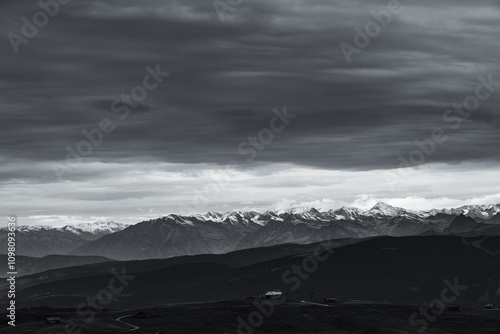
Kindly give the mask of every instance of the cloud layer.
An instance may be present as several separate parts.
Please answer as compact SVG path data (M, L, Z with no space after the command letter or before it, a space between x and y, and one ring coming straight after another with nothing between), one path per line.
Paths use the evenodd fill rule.
M140 219L151 210L151 215L172 212L192 201L193 193L211 183L209 175L234 160L240 165L230 170L237 176L223 195L196 210L244 207L247 201L262 209L289 204L313 203L335 205L354 203L361 193L377 199L412 199L413 203L428 206L431 199L449 198L440 205L496 195L493 183L500 156L499 85L466 119L446 111L476 93L480 76L500 83L500 67L497 62L500 14L497 1L401 1L401 14L392 15L391 22L347 63L339 45L343 42L355 45L355 26L363 30L374 14L386 10L388 1L263 1L243 1L220 19L211 1L91 1L70 1L15 53L7 36L12 32L22 36L23 16L31 21L40 8L38 1L3 1L2 6L0 82L0 112L2 119L0 166L2 213L24 216L106 217L116 219ZM66 171L61 181L53 170L66 165L67 145L74 150L85 137L82 131L96 129L106 117L116 126L91 153ZM157 66L170 74L123 118L113 110L113 102L142 84L148 68ZM285 106L296 117L251 159L239 145L268 127L276 109ZM410 161L419 141L428 140L438 128L448 137L425 156L414 173L402 174L400 156ZM398 175L396 183L389 187L383 170ZM488 175L490 182L482 180L483 171Z

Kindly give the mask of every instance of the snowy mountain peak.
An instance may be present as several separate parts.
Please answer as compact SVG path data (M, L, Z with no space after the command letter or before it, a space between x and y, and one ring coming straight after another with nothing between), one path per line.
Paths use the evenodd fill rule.
M223 220L222 218L223 214L217 212L211 211L208 212L204 214L195 215L194 217L195 217L201 220L209 220L217 222L219 222Z
M330 209L329 213L335 217L335 219L340 220L355 220L362 212L363 211L355 207L348 207L344 206L334 211Z
M292 207L294 208L285 209L281 209L276 211L277 214L286 214L284 213L293 214L302 214L307 213L313 208L309 207Z
M402 215L406 213L406 210L402 208L394 207L386 203L382 202L379 202L369 210L365 213L373 214L377 214L385 216L390 216L392 217Z
M44 225L21 225L17 227L17 231L22 232L36 231L45 230L49 230L53 229L53 227ZM7 229L5 226L3 229Z
M129 225L113 222L112 220L107 222L82 223L74 225L67 225L61 228L61 230L69 231L75 234L90 233L90 234L99 235L111 233L115 232L120 231L127 227Z

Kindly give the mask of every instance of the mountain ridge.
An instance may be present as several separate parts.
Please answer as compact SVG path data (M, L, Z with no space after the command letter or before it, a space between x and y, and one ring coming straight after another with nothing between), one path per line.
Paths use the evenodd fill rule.
M221 254L236 250L290 243L307 244L330 239L353 238L365 238L381 236L450 235L468 236L491 235L500 235L500 204L482 205L469 205L458 208L421 211L408 210L380 202L367 210L344 207L335 210L321 211L314 208L303 208L287 210L282 212L266 211L262 213L255 211L229 211L225 213L212 212L187 216L172 214L131 225L115 223L68 225L62 228L34 227L21 227L18 233L18 254L37 257L52 254L87 256L100 256L121 260L133 260L203 254ZM6 239L6 229L0 229L0 250Z
M306 244L332 239L353 238L365 238L381 236L450 235L500 235L500 224L488 224L486 219L475 221L472 217L473 224L464 224L456 223L452 229L446 229L466 211L473 212L482 217L489 217L500 211L500 205L465 207L451 211L438 210L427 212L417 212L391 206L385 203L378 203L370 209L363 211L359 209L343 208L336 210L320 211L315 208L295 210L288 210L281 213L267 211L262 214L256 211L243 212L235 211L224 213L209 212L205 215L182 216L170 215L133 225L121 231L103 237L74 249L70 255L98 255L122 260L171 257L183 255L210 254L221 254L231 251L289 243ZM482 213L484 209L490 210L486 215Z

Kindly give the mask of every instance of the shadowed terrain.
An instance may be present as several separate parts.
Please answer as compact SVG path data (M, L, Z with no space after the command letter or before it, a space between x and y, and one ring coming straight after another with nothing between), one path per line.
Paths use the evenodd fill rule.
M361 299L416 304L436 298L444 286L444 279L451 281L457 276L459 283L469 286L459 297L462 303L481 305L487 302L496 302L500 278L500 256L498 252L499 237L475 238L464 238L452 236L399 237L383 237L335 248L325 261L317 263L317 267L310 273L302 269L304 279L296 279L301 275L293 273L282 277L295 264L302 266L304 260L317 249L325 251L319 243L305 246L287 245L241 251L222 255L208 255L167 259L120 262L111 262L53 270L19 279L19 302L29 306L41 305L72 307L88 296L93 296L109 282L112 269L125 271L135 277L120 295L110 304L109 308L136 307L165 303L240 299L248 295L258 295L264 291L275 289L286 291L291 298L304 299L313 291L320 298L331 295L343 299Z

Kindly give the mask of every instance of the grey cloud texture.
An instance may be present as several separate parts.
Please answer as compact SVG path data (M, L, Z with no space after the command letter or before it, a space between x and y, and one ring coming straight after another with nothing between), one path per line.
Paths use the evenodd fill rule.
M102 118L109 117L117 127L67 179L77 182L97 180L111 171L94 168L96 163L153 166L164 163L195 168L238 160L244 169L279 164L334 171L367 171L398 168L400 155L406 156L416 148L414 140L427 138L437 126L446 130L449 137L425 163L478 163L496 166L500 158L499 108L500 92L495 93L456 130L450 129L453 123L443 121L444 111L474 92L480 75L486 77L491 74L500 83L500 68L498 64L500 12L497 1L401 1L404 10L348 64L338 45L342 42L353 44L356 26L362 28L372 17L369 11L386 9L388 1L345 0L281 1L245 0L221 21L210 1L73 1L61 6L59 13L15 54L7 37L8 32L20 33L23 15L29 18L40 9L37 1L3 1L1 5L0 46L0 113L2 121L0 183L6 187L20 180L35 184L58 182L50 166L65 161L67 144L73 147L84 138L81 131L96 128ZM238 144L268 125L274 107L285 106L298 118L251 162L237 152ZM171 73L158 88L149 92L147 98L122 121L111 110L111 102L141 83L146 67L157 65Z

